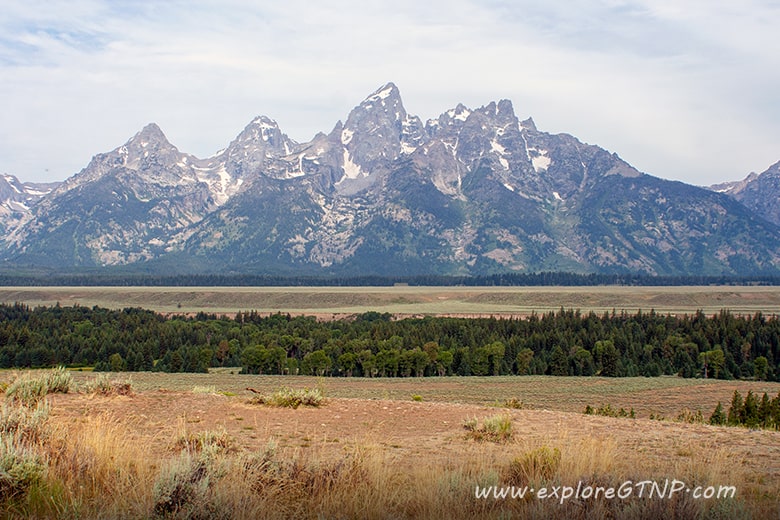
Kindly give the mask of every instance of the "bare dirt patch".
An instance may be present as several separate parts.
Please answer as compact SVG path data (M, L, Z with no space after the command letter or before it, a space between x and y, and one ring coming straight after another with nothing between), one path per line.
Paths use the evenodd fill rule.
M716 454L748 475L749 479L775 491L780 481L780 433L776 432L666 422L588 416L578 413L543 410L498 410L494 407L458 403L330 398L323 407L290 409L247 404L246 397L159 390L136 393L132 396L104 397L69 394L52 396L52 421L65 425L83 420L89 416L103 415L124 425L134 441L163 457L174 449L170 442L183 431L196 432L225 429L241 450L260 451L271 441L292 452L311 451L319 457L336 459L345 453L367 445L383 450L401 467L412 466L424 460L426 464L442 465L478 455L502 465L513 457L538 445L557 446L563 451L574 449L582 440L609 441L618 451L622 473L640 467L661 477L682 478L686 468ZM463 424L466 420L494 415L499 412L512 416L513 440L508 444L476 443L465 438Z

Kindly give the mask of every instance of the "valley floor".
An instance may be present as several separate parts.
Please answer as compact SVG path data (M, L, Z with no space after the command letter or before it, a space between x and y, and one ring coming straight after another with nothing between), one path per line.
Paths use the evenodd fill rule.
M780 383L681 380L677 378L637 378L623 379L538 377L442 378L377 380L238 375L226 372L213 374L111 374L133 384L132 394L105 396L80 392L49 395L51 438L48 446L59 446L56 457L70 480L65 494L81 517L112 515L126 517L153 512L172 518L197 518L189 507L204 507L212 513L222 508L223 518L251 518L261 510L264 517L485 518L514 514L574 518L598 517L645 518L666 514L681 518L708 517L765 518L780 515L780 432L676 422L676 412L698 401L707 419L714 399L725 401L734 390L779 392ZM672 499L594 500L476 499L477 486L613 486L646 480L663 484L677 479L690 487L735 486L736 499L694 500L688 491ZM265 394L283 387L321 389L327 398L321 407L281 408L251 403L249 387ZM463 424L499 416L511 420L511 436L503 441L471 439ZM635 408L637 419L583 415L583 403ZM166 478L179 479L183 471L185 484L170 496L164 493ZM72 372L77 389L96 376L87 372ZM664 415L664 420L649 420L648 413ZM91 489L84 478L104 490ZM505 401L514 398L514 409Z

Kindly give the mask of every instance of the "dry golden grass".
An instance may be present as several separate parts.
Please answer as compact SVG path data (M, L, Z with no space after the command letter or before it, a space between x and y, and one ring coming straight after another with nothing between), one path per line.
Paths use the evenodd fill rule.
M47 463L45 477L25 493L0 503L0 518L433 518L691 518L769 518L780 514L777 498L780 491L780 433L682 423L623 419L535 409L498 409L482 404L425 401L368 399L329 397L324 407L295 409L248 405L243 394L231 397L215 392L193 392L193 380L182 391L136 390L133 395L61 394L47 396L48 419L34 422L37 434L24 443ZM694 500L684 493L672 500L607 500L478 499L475 495L476 486L576 487L579 481L590 486L617 487L625 481L677 479L692 485L734 485L738 492L735 500ZM499 415L511 423L511 435L498 443L467 439L461 424L473 416L480 421ZM429 393L421 380L420 394Z
M167 313L191 313L200 311L231 314L239 311L280 312L295 314L315 314L323 318L372 311L377 311L400 315L520 315L532 312L556 311L563 307L601 313L612 310L633 312L653 309L662 313L691 313L701 310L708 314L716 313L723 309L750 314L760 311L766 314L780 314L780 288L743 286L663 287L632 287L610 286L586 287L412 287L6 287L0 288L0 302L20 302L32 305L65 305L100 306L110 308L141 307Z
M653 518L657 517L706 518L717 513L724 518L765 518L778 513L776 499L751 495L757 488L730 453L681 439L671 460L643 459L635 453L627 453L620 435L585 434L562 429L532 439L521 431L502 444L458 440L457 456L420 455L410 461L407 447L398 453L370 434L333 452L319 442L308 448L279 446L272 436L257 448L220 449L226 432L216 429L194 433L192 424L179 424L179 434L154 436L146 432L145 442L139 443L132 419L119 419L107 413L79 417L61 416L51 423L47 442L36 445L48 462L48 472L42 488L8 505L11 516L73 518L432 518L554 517L561 518ZM736 501L695 501L683 495L675 500L593 500L475 499L476 486L575 486L581 481L591 486L618 487L623 481L672 478L699 485L736 485L740 492ZM512 421L530 420L540 412L524 411ZM146 449L151 441L165 446L162 452ZM182 434L198 443L179 442ZM649 421L640 427L651 429L655 425ZM605 421L628 421L624 419L599 418ZM68 396L70 400L87 398L83 396ZM516 460L523 468L513 469Z

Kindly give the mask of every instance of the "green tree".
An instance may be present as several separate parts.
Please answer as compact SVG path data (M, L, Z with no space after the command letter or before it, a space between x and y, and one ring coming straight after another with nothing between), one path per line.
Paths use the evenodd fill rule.
M347 352L340 355L337 360L338 365L343 372L346 377L352 377L352 374L357 365L357 355L352 352Z
M445 350L440 352L438 356L437 369L439 376L445 376L448 372L453 364L454 358L453 352L449 350Z
M330 370L332 363L331 359L324 350L320 349L303 356L302 369L304 373L311 375L323 376L326 372Z
M757 356L754 361L754 374L756 379L761 381L766 380L768 371L768 359L764 356Z
M109 358L109 363L111 371L116 372L120 372L125 370L126 366L125 361L119 353L113 353Z
M526 347L519 351L516 357L517 373L519 375L526 375L530 373L530 368L534 355L534 353L532 349Z
M600 371L599 375L607 377L618 377L618 366L620 355L612 340L603 340L601 341L597 341L594 346L594 351L597 364L600 365Z
M410 351L411 355L411 361L413 370L416 377L423 377L426 368L431 361L429 354L418 347Z
M376 367L381 377L394 377L398 374L400 351L393 349L382 349L375 356Z
M705 378L711 377L718 378L725 365L725 356L723 350L718 348L709 351L703 352L699 355L699 360Z
M740 393L736 389L733 395L731 404L728 412L727 421L728 425L733 426L737 426L742 424L743 408L743 401Z
M780 429L780 391L775 398L771 400L770 407L770 411L771 423L775 429Z
M244 349L241 354L241 361L245 372L252 374L256 374L261 373L265 362L265 348L258 345L252 345L245 348Z
M715 409L710 417L709 422L712 425L723 425L727 423L727 418L724 412L723 407L720 401L719 401Z
M772 426L771 407L771 402L767 394L768 393L764 393L758 407L758 413L759 425L763 428L768 428Z
M497 341L486 346L485 348L488 355L488 360L492 375L499 375L504 357L506 348L503 342Z
M490 355L488 349L484 347L478 347L472 351L470 358L470 362L471 374L475 376L487 376L490 372Z
M358 360L364 377L376 377L376 362L374 354L368 349L363 349L358 355Z
M751 428L756 428L759 424L759 415L758 410L759 406L755 395L750 389L745 398L740 418L742 424Z
M550 374L554 376L565 376L569 375L569 360L567 354L560 345L557 345L551 354L549 366Z
M593 358L590 352L582 347L578 347L573 357L575 369L575 375L582 376L590 376L593 374L594 368Z

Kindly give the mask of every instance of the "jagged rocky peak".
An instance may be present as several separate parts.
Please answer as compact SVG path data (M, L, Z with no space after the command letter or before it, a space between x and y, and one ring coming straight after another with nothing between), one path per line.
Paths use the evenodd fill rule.
M150 144L170 144L167 139L164 133L156 123L150 122L129 141Z
M388 83L370 95L351 111L342 129L342 143L348 147L352 141L352 137L356 134L370 135L387 139L400 139L403 123L407 118L407 114L403 105L398 88L392 83Z
M502 100L497 103L493 102L472 111L466 118L464 122L464 127L484 134L485 137L489 137L493 134L501 136L510 131L518 129L519 123L514 111L512 104L509 100Z
M399 89L394 83L390 82L379 88L365 99L360 106L367 108L371 108L378 105L382 107L385 112L395 114L399 116L402 114L405 115L405 111L403 107Z
M464 105L459 103L456 107L449 110L440 115L438 119L432 119L426 122L426 129L434 138L441 133L460 128L467 119L471 115L472 111Z
M284 154L289 153L289 149L285 149L285 145L290 142L286 135L281 132L277 122L265 116L257 116L251 121L239 135L236 140L237 142L247 146L263 144L262 147Z
M161 163L178 162L180 154L177 148L169 142L166 136L157 124L149 123L122 146L114 151L121 157L122 166L132 169L142 169L149 161ZM120 166L112 160L114 166ZM102 156L96 156L98 160Z
M520 128L523 129L535 132L537 131L537 128L534 121L532 117L530 117L525 120L521 121L519 124Z
M402 102L398 88L392 83L388 83L370 95L359 105L351 111L340 133L340 140L344 149L342 165L344 173L343 179L356 179L368 177L385 169L388 164L400 156L403 151L410 152L421 139L422 126L418 118L409 118ZM408 146L402 146L405 141Z
M126 149L124 153L140 152L141 155L148 155L149 152L154 152L164 150L177 149L168 140L164 133L156 123L148 123L142 130L137 133L129 140L125 144L122 148Z
M221 155L225 158L225 169L232 175L242 177L251 174L263 173L269 164L281 157L288 155L294 150L297 144L281 131L277 122L265 116L256 116L230 144Z
M741 181L730 182L709 186L711 190L726 194L740 202L757 213L763 218L775 224L780 226L780 205L778 201L780 197L780 162L777 162L759 174L753 172Z
M0 175L0 201L4 200L22 192L22 186L18 179L14 176L8 174Z

